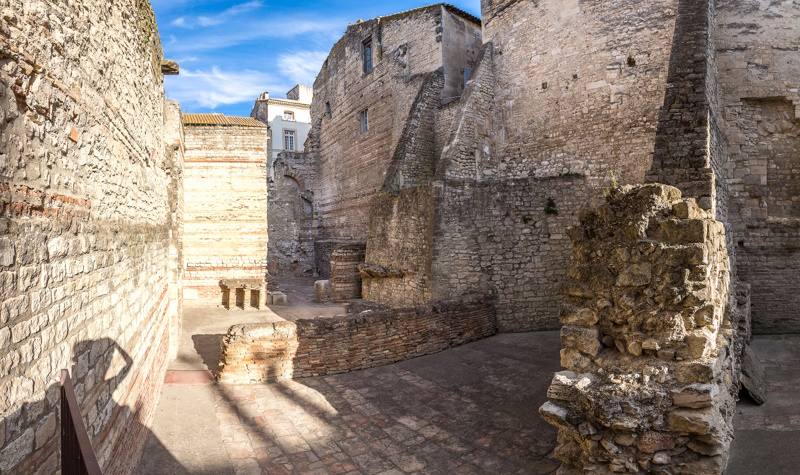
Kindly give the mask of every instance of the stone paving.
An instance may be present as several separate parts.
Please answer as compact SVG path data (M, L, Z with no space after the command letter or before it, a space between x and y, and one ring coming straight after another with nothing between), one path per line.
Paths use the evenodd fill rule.
M180 474L392 474L409 473L432 474L526 474L553 473L559 465L551 454L556 442L556 429L540 420L537 410L545 400L552 373L559 370L559 332L499 334L499 335L440 353L395 364L352 373L271 384L221 385L201 381L178 387L174 381L164 387L150 438L138 471L139 475ZM800 463L800 360L800 335L775 337L756 337L751 345L765 366L769 388L767 404L759 407L746 399L738 403L734 423L736 431L727 475L741 475L758 473L793 474ZM232 313L189 308L185 316L181 355L170 367L177 370L213 370L219 350L199 336L222 333L235 318L262 319L263 315L247 312Z
M540 419L536 410L544 402L546 389L557 366L560 343L556 332L532 334L503 334L442 353L389 366L347 374L271 384L221 386L216 397L216 408L225 446L237 473L304 474L339 474L343 473L388 474L552 473L559 465L552 455L557 432Z
M734 419L735 438L731 446L731 455L726 475L745 475L768 473L772 475L800 473L800 412L800 335L785 335L781 336L757 336L752 340L751 346L764 366L767 380L767 402L759 407L746 396L737 404L737 413Z

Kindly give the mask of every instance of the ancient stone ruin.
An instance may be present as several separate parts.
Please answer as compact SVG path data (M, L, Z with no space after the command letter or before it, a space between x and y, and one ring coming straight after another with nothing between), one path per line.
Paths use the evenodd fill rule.
M69 369L87 431L103 473L132 473L141 458L169 363L177 357L185 303L255 311L292 303L295 294L279 292L283 276L314 276L316 303L345 304L340 316L235 324L222 339L218 384L252 384L346 373L428 355L498 334L560 330L562 368L554 376L539 414L559 431L551 447L563 473L723 473L728 462L740 389L763 404L767 385L756 353L748 346L753 335L800 333L800 71L797 3L742 0L482 0L480 18L444 2L350 24L323 63L312 89L298 86L284 99L256 98L252 117L181 113L180 104L165 99L164 75L180 73L177 63L165 59L152 6L145 0L3 1L0 11L0 473L56 473L61 462L58 371ZM310 112L302 148L269 107Z

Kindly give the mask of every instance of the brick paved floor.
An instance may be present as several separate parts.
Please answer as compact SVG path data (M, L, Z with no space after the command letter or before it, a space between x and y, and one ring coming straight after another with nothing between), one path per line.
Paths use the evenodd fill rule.
M558 364L559 339L556 332L533 334L503 334L441 353L389 366L347 374L272 384L219 386L216 396L216 409L225 447L237 473L302 474L326 474L357 473L370 474L553 473L559 464L551 456L556 437L555 429L543 422L536 412L545 399L546 389Z

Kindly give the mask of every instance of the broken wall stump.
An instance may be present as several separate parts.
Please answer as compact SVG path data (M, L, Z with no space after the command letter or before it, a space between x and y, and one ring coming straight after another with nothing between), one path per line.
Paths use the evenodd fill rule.
M561 362L566 371L556 373L547 394L550 400L539 409L543 418L560 429L555 454L563 463L560 473L613 472L691 473L696 474L722 473L727 463L735 404L734 326L730 321L730 267L723 225L697 206L694 199L682 199L680 190L666 185L646 185L612 190L603 206L582 215L580 225L569 230L573 243L573 264L569 270L569 282L561 287L565 298L560 317L563 324Z

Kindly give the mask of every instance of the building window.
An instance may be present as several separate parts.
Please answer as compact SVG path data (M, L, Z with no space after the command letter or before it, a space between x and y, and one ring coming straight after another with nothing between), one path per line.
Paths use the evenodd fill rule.
M370 72L373 68L372 57L372 43L371 38L364 41L362 50L363 68L363 72L366 73Z
M290 111L284 111L283 116L283 120L288 121L294 121L294 113Z
M295 151L295 131L289 130L284 130L284 150L289 151Z
M326 110L325 112L328 119L330 119L332 116L332 112L330 102L326 102L325 106Z
M364 133L368 131L369 127L368 109L363 109L359 114L360 129L361 133Z

